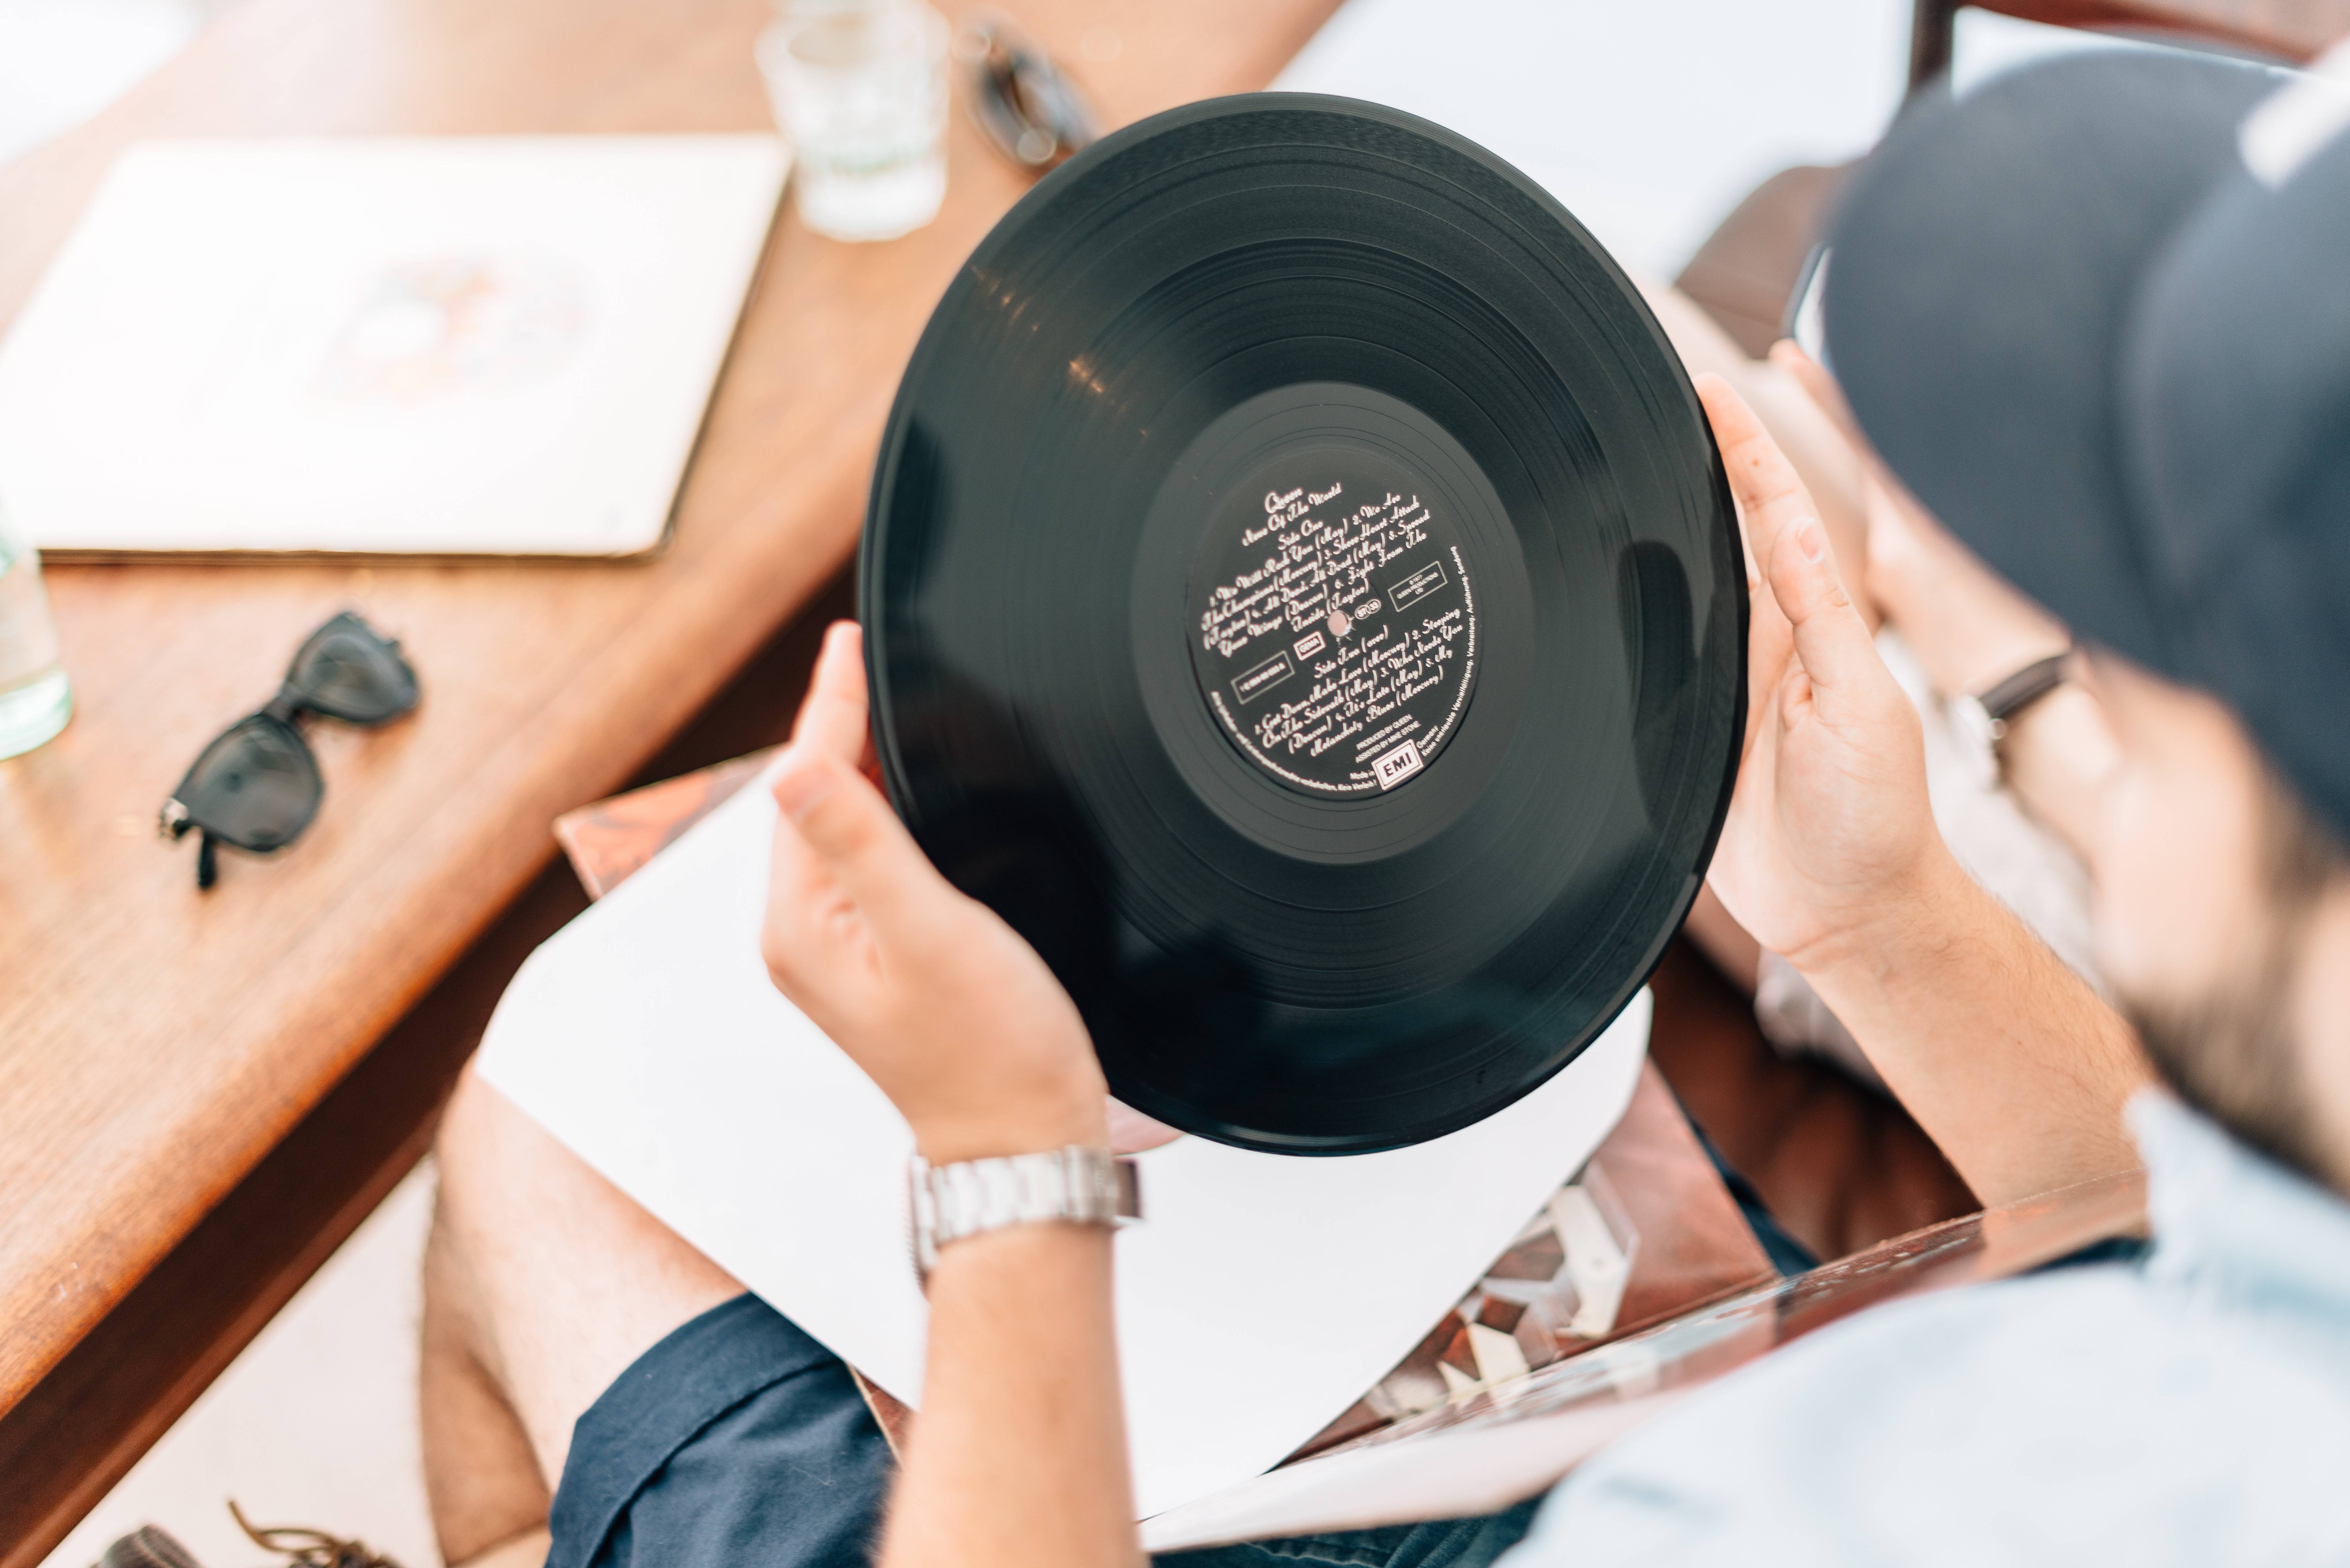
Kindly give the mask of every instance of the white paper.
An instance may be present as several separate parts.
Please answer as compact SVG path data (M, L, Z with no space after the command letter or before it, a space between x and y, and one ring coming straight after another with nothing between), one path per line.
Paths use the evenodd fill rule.
M1281 75L1277 88L1363 98L1428 118L1482 144L1545 186L1627 269L1661 282L1673 278L1732 206L1769 176L1794 164L1835 164L1865 153L1889 121L1905 90L1910 0L1349 0Z
M625 555L660 542L780 194L789 154L774 135L201 140L141 143L123 153L0 348L0 491L19 521L44 549Z
M771 987L756 949L775 810L764 790L748 787L545 945L520 971L494 1017L479 1061L489 1080L646 1208L847 1360L910 1405L920 1394L925 1306L910 1268L903 1209L909 1130L876 1087ZM1470 1129L1414 1147L1342 1159L1272 1157L1187 1138L1140 1157L1147 1220L1118 1241L1118 1326L1139 1508L1146 1517L1267 1469L1359 1397L1417 1343L1622 1116L1646 1047L1646 992L1584 1055L1534 1095Z

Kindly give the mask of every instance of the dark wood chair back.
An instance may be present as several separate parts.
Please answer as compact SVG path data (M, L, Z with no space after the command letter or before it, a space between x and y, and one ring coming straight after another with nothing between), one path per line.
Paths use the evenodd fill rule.
M2350 0L1991 0L1981 8L2039 23L2209 43L2272 56L2293 64L2305 62L2350 32ZM1947 70L1951 63L1955 21L1963 0L1915 0L1908 83L1914 88Z

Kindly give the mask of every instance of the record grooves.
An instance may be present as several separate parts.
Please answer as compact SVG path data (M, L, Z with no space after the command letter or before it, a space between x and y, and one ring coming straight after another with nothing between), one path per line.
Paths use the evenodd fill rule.
M1744 573L1721 463L1678 358L1623 274L1551 198L1488 152L1409 115L1339 99L1260 94L1184 107L1108 137L1042 182L984 241L944 296L913 357L886 431L859 563L879 750L892 801L939 867L1037 946L1083 1010L1116 1094L1161 1120L1243 1147L1302 1153L1364 1152L1442 1135L1509 1104L1572 1060L1637 992L1689 907L1725 811L1743 718Z

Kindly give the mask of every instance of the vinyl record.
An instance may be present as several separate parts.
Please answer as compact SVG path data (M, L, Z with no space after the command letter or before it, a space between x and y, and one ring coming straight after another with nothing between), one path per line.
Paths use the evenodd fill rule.
M860 595L881 762L893 804L949 878L1003 914L1046 959L1085 1013L1114 1094L1163 1122L1244 1147L1325 1155L1386 1148L1447 1134L1523 1096L1578 1054L1638 990L1690 905L1725 812L1743 718L1746 589L1731 503L1710 431L1674 349L1620 270L1553 198L1490 152L1415 117L1342 99L1253 94L1177 109L1103 140L1040 183L983 242L946 292L915 352L888 424L862 545Z

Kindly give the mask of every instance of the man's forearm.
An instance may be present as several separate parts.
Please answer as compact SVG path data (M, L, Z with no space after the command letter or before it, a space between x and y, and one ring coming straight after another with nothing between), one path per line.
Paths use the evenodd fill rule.
M1053 1223L1015 1227L957 1241L943 1251L931 1279L931 1321L925 1396L887 1529L882 1568L1109 1568L1139 1563L1111 1315L1111 1234L1096 1227Z
M1994 1206L2137 1166L2123 1119L2122 1106L2148 1075L2128 1026L2012 913L1941 851L1921 878L1919 888L1866 933L1791 960L1865 1048L1886 1083L1986 1204Z

